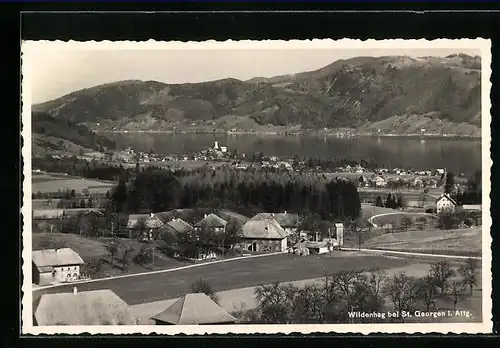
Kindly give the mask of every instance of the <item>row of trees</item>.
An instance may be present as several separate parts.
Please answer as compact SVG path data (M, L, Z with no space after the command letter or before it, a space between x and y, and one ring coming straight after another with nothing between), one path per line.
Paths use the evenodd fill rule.
M268 323L343 323L356 321L377 322L377 318L354 318L352 312L383 312L384 308L391 309L398 313L411 312L418 310L424 310L429 311L435 307L437 298L450 303L455 310L460 300L472 295L473 288L477 285L477 278L476 274L477 266L475 260L470 259L465 262L455 271L448 262L440 262L432 265L428 274L421 278L409 276L405 273L399 273L389 277L385 271L375 270L366 272L358 271L345 271L330 275L326 275L320 283L306 285L301 288L288 283L277 283L259 286L255 290L255 296L258 306L258 321ZM458 273L460 280L452 279ZM400 316L396 321L401 321L405 318Z
M385 207L395 209L401 208L405 206L405 203L404 198L402 194L394 195L390 193L389 193L384 201L382 197L381 196L377 196L375 202L375 206L381 207Z

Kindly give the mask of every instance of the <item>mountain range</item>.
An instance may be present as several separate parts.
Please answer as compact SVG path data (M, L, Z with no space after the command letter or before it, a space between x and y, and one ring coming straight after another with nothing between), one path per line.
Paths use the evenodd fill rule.
M32 106L33 111L47 115L57 122L65 121L95 130L126 130L130 131L165 130L188 130L207 131L222 130L245 131L264 131L276 128L291 130L309 130L351 128L365 133L374 131L401 135L417 133L423 128L429 133L474 136L480 135L481 75L481 57L462 54L455 54L445 57L424 57L414 58L406 56L360 57L336 61L318 70L269 78L258 77L245 81L230 78L214 81L195 83L170 84L154 81L127 80L97 86L73 92L60 98Z

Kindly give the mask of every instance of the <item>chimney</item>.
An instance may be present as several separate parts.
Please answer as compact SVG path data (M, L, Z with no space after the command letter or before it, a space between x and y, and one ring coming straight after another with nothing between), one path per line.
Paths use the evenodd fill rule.
M76 295L77 295L77 291L78 292L76 285L73 289L73 294Z
M150 217L153 217L154 215L154 213L150 213Z
M314 240L318 242L319 240L319 232L316 232L315 237L316 239Z
M207 216L207 214L204 214L204 218L208 217Z
M286 209L284 212L285 216L287 213Z

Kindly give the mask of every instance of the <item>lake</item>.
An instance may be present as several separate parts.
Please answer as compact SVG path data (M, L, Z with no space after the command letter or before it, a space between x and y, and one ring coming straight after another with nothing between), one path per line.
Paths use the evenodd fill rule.
M230 151L237 150L242 153L261 152L268 156L285 156L290 157L296 154L300 156L327 158L343 157L354 160L371 159L381 166L389 168L402 167L406 168L425 169L446 168L456 174L462 172L468 175L481 168L481 141L477 139L430 139L422 140L417 138L397 137L358 137L350 139L309 135L296 136L240 134L236 135L149 133L109 133L105 135L115 140L119 149L131 147L136 151L148 151L152 148L155 153L168 154L179 154L199 151L205 148L212 147L216 139L220 145L226 145Z

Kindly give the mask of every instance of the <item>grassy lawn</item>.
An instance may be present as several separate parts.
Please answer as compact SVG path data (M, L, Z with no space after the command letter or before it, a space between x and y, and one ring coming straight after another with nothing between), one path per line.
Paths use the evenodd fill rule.
M375 215L387 213L399 213L399 210L383 207L379 207L374 205L368 204L362 204L361 206L362 210L361 214L363 219L368 219Z
M368 248L383 249L399 251L407 251L427 253L443 253L452 255L481 256L481 227L469 229L443 230L436 229L396 233L388 233L369 239L363 243L363 248Z
M57 247L69 247L76 251L86 263L95 260L110 260L110 255L105 246L112 240L109 238L97 238L83 237L72 234L59 234L38 233L32 235L32 250L49 249ZM109 262L102 262L101 270L91 278L100 278L121 275L125 273L138 273L150 271L152 267L150 264L140 265L133 262L133 259L143 247L151 247L136 240L118 238L119 242L122 247L132 249L129 264L125 272L119 267L112 267ZM166 257L158 249L155 253L155 270L171 268L185 265L190 263ZM121 265L118 254L115 258L115 264Z
M401 222L403 218L408 217L413 223L418 218L422 217L426 219L426 224L430 221L435 221L436 217L428 214L422 213L398 212L390 213L388 215L377 216L372 219L373 223L379 226L383 226L387 224L391 224L395 227L401 226Z
M74 189L76 192L80 192L85 189L89 190L90 193L105 193L116 185L114 183L91 179L64 177L54 177L51 175L43 175L42 177L38 176L32 178L32 192L52 193L62 191L70 190Z

